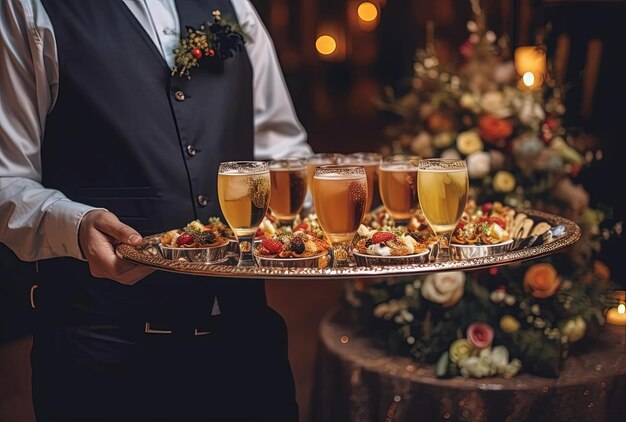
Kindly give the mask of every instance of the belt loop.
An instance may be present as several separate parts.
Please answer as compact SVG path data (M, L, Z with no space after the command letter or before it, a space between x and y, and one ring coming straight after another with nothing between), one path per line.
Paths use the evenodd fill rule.
M146 321L145 323L145 327L144 332L147 334L172 334L173 332L172 330L152 329L150 324L151 323Z
M32 309L34 309L36 308L36 304L34 298L34 293L38 286L37 284L33 284L31 287L30 292L30 304Z

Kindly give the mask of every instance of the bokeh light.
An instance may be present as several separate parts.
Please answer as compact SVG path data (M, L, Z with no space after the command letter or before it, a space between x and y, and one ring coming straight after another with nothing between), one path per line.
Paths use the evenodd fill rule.
M337 44L336 40L332 37L328 35L320 35L316 41L316 48L319 53L323 55L329 55L333 53L337 48Z
M370 22L375 20L378 15L378 10L376 6L372 3L367 1L362 3L358 7L357 12L360 19L366 22Z

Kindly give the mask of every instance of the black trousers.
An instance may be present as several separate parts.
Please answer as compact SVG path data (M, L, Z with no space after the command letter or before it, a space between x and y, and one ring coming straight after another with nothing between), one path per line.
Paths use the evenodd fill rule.
M50 324L45 314L38 314L32 355L34 404L38 422L57 421L133 421L156 420L171 421L204 420L296 421L298 416L293 379L287 356L286 328L283 320L276 312L266 307L252 314L226 317L222 316L212 322L211 335L193 336L193 328L176 330L173 334L146 334L142 327L110 325L84 326Z

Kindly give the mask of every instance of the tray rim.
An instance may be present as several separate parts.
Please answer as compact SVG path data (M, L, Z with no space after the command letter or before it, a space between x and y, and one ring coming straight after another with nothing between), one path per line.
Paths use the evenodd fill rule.
M552 225L564 225L565 234L546 243L497 255L471 259L438 263L432 262L420 264L385 266L333 268L283 268L261 267L241 267L225 264L211 264L196 262L170 261L158 256L147 254L141 251L154 245L161 233L146 236L139 247L119 243L115 249L117 255L121 258L134 263L144 265L159 270L182 274L221 278L280 279L340 279L397 277L447 271L468 271L511 264L546 256L572 245L580 239L582 233L578 224L564 217L532 209L518 210L525 213L530 217L546 221Z

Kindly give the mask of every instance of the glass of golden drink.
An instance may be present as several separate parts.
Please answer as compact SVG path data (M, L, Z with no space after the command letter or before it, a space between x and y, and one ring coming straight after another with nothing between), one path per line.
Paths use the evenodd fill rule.
M346 164L363 166L365 170L368 184L368 198L366 206L366 213L371 211L373 202L379 191L378 184L378 170L381 158L381 155L377 153L367 152L356 152L347 155L342 163Z
M336 165L341 163L344 157L344 154L334 153L318 153L314 154L307 158L306 164L307 168L307 179L309 191L313 194L313 179L315 170L318 166L327 165Z
M271 198L269 206L273 215L275 215L280 225L292 227L295 220L301 211L303 207L307 189L306 160L302 158L288 158L284 159L270 161L269 165L271 182Z
M252 254L253 250L253 238L266 213L270 199L270 175L268 163L259 161L237 161L220 163L218 173L218 197L221 210L227 222L236 236L240 248L239 266L254 266L255 262Z
M411 155L393 155L384 158L380 161L379 174L379 184L381 200L387 211L392 218L397 226L406 226L414 215L418 207L417 182L417 171L420 157Z
M333 267L344 267L349 265L350 249L350 244L364 216L368 195L366 173L362 166L340 165L329 165L316 168L313 180L313 198L319 224L328 237L332 245L332 257Z
M436 262L442 262L450 259L449 246L451 236L462 216L467 201L469 185L469 180L466 161L458 159L425 159L420 161L418 168L418 191L420 207L425 217L435 234L439 236L438 249L436 256Z

